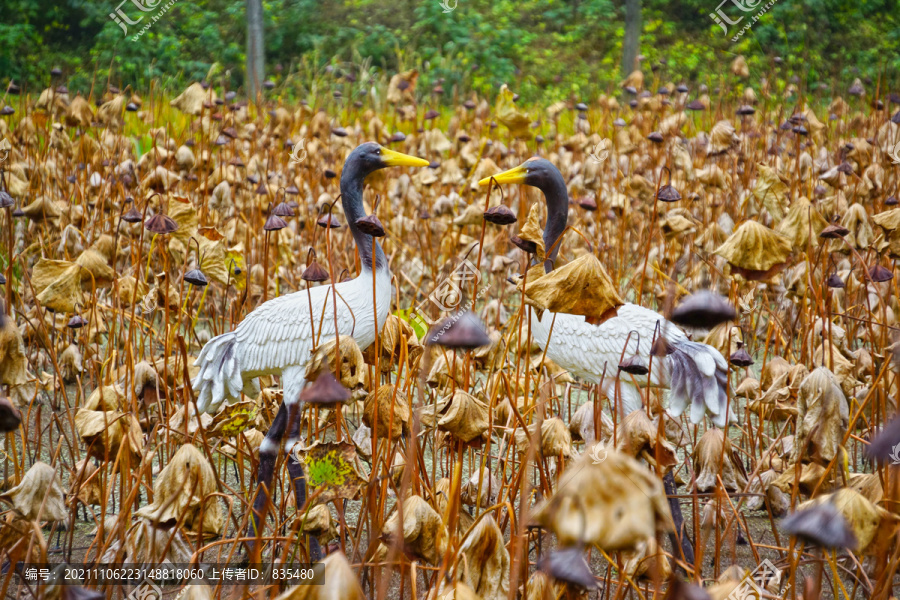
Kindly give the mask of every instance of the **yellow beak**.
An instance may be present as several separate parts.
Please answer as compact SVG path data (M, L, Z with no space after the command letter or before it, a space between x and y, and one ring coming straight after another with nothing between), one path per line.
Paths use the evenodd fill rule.
M381 154L384 164L389 167L425 167L429 165L429 161L416 157L400 153L386 148L381 148Z
M514 168L489 177L486 177L479 181L479 185L487 185L492 179L499 184L524 184L526 179L527 171L523 164Z

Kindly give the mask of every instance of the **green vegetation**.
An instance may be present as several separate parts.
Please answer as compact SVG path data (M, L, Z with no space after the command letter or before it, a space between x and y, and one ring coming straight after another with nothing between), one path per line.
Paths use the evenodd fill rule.
M444 14L439 1L309 0L272 0L264 2L267 75L295 98L313 94L323 68L329 64L362 66L377 76L400 69L419 68L424 91L442 77L445 90L484 92L505 81L526 98L547 101L606 90L618 81L624 25L624 2L609 0L460 0L455 11ZM213 63L221 65L231 87L243 86L245 45L245 3L238 0L178 0L141 38L131 39L150 18L129 27L128 37L109 16L120 0L0 0L0 75L39 89L47 85L52 66L62 67L71 89L85 91L108 77L118 84L147 88L151 79L168 88L181 88L186 82L204 77ZM741 26L732 26L727 37L708 15L716 9L716 0L643 0L641 51L652 66L665 59L660 75L668 79L715 83L735 53L746 55L752 75L765 76L775 55L784 57L784 66L801 79L800 86L822 83L845 85L855 77L885 78L892 87L900 73L900 18L891 0L779 0L735 43L730 39ZM743 13L729 3L722 10L749 22L755 11ZM135 18L142 13L129 1L121 9ZM354 85L361 90L366 85L363 77Z

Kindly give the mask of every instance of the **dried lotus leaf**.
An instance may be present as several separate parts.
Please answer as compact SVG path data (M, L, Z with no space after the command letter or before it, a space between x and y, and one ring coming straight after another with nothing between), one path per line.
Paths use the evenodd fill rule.
M84 458L75 465L70 482L70 488L69 493L83 503L87 505L99 505L104 502L100 479L98 475L98 468L90 458Z
M839 452L849 420L849 407L843 392L834 375L825 367L818 367L802 380L799 390L798 405L799 423L790 462L793 464L800 460L808 460L827 466Z
M355 340L349 335L340 335L340 358L341 362L340 383L349 390L354 390L365 383L366 371L363 355ZM316 349L306 367L305 376L306 381L315 381L323 370L334 372L336 338L329 338Z
M382 385L377 388L374 393L370 393L365 400L363 415L363 422L369 428L375 428L377 438L396 440L404 433L408 433L411 416L409 401L404 393L393 385Z
M21 482L2 496L11 503L18 513L30 521L59 521L67 518L67 511L65 506L64 493L54 467L38 460L24 475Z
M478 521L467 534L460 547L460 552L465 555L468 567L465 572L465 581L481 600L505 600L509 595L510 558L502 532L492 516L487 516Z
M75 428L85 444L89 455L102 460L109 459L117 454L121 445L126 444L132 455L138 457L143 446L141 429L137 420L134 416L116 411L95 411L83 409L79 409L74 418Z
M33 268L32 281L37 300L43 307L58 312L70 313L75 311L76 304L83 304L82 287L82 267L72 262L46 259L42 257Z
M300 462L309 487L316 496L318 502L323 504L336 499L355 499L366 484L359 465L354 444L349 442L331 442L325 443L317 441L311 445L295 453Z
M615 313L615 309L624 303L603 266L594 254L585 254L571 262L534 280L530 270L525 291L527 302L539 309L584 316L593 322L602 321Z
M874 504L857 491L851 488L843 488L833 493L817 497L802 503L797 507L798 511L803 510L826 503L832 503L842 515L854 533L857 543L857 549L861 555L872 554L885 551L892 545L891 541L898 526L898 517L884 509Z
M640 543L662 531L671 531L674 527L661 480L649 472L644 465L623 453L610 449L604 461L596 464L586 452L563 475L553 496L539 505L534 515L534 521L556 534L561 545L593 544L607 551L635 551Z
M451 434L467 443L481 436L488 430L489 424L488 406L477 398L461 390L457 390L453 395L448 407L438 422L438 428Z
M215 92L211 86L209 90L205 90L201 84L195 82L174 99L170 101L170 105L178 109L183 113L196 116L202 114L205 102L214 102L216 97Z
M847 253L848 251L847 244L858 250L862 250L867 248L874 242L875 236L865 207L858 203L854 203L849 207L841 220L841 225L846 228L849 232L843 236L843 240L837 239L832 241L831 250Z
M783 178L774 167L769 167L761 163L757 165L758 171L755 185L753 189L753 194L757 201L761 203L776 222L781 221L784 215L784 209L787 205L787 195L789 191L788 181Z
M722 120L715 124L710 132L708 149L707 151L710 156L714 156L726 152L733 146L741 142L736 133L735 128L731 122L727 120Z
M573 455L571 434L565 424L561 419L555 417L543 420L541 424L540 447L540 457L558 457L569 458ZM526 452L537 425L532 424L526 430L517 429L515 435L516 447L520 453Z
M710 428L702 436L694 449L692 458L696 472L696 488L702 492L716 489L719 477L726 489L733 492L743 491L747 484L746 476L740 463L734 456L730 440L726 439L723 430L716 428Z
M723 257L734 267L738 268L739 272L746 273L751 280L754 275L761 277L768 276L770 271L786 262L791 251L791 243L788 238L752 220L748 220L741 224L733 234L716 250L715 254Z
M24 215L32 221L39 222L49 219L57 219L61 216L62 212L58 204L44 195L39 197L21 209Z
M448 535L439 513L433 508L421 497L416 494L403 501L403 521L400 523L400 512L395 510L387 520L382 531L383 544L391 544L401 543L404 550L420 558L429 564L434 565L440 561L446 549L448 541Z
M156 477L154 484L153 503L136 510L136 515L157 523L181 522L183 527L190 532L217 535L222 533L225 521L217 498L213 495L216 491L216 481L213 469L205 455L197 448L191 444L184 444L172 457Z
M298 585L289 587L285 592L275 598L275 600L365 600L366 597L359 583L360 577L353 569L346 556L342 552L338 551L327 555L316 568L317 572L321 570L321 575L317 574L317 580L322 582L317 585Z
M511 137L518 138L526 138L530 139L531 135L530 130L531 119L519 110L513 99L515 94L510 90L506 84L503 84L499 91L495 108L495 113L498 121L508 128Z
M89 248L84 251L74 262L84 268L82 274L85 280L90 280L92 275L94 281L97 285L109 283L116 279L117 275L114 269L109 266L107 259L97 249Z
M98 110L97 115L99 122L114 131L118 131L124 124L123 112L125 105L125 96L119 95L101 105ZM89 136L83 136L86 138Z

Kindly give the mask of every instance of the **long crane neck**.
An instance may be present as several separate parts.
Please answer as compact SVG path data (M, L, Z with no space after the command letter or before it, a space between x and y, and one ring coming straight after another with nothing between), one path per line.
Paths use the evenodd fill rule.
M346 165L341 176L340 184L342 204L348 226L354 238L363 268L369 271L372 270L373 237L362 232L356 225L357 220L366 216L363 204L363 194L364 182L366 174L355 164ZM375 255L375 265L378 270L387 268L387 260L380 244L375 241L374 245Z
M544 180L540 188L544 194L547 210L547 220L544 230L543 238L545 249L548 253L544 262L545 272L551 272L561 246L557 242L567 227L568 207L568 192L562 176L558 172Z

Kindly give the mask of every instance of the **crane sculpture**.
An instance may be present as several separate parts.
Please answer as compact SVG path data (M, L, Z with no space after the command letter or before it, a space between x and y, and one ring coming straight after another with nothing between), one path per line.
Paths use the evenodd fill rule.
M711 346L691 341L681 329L653 311L635 304L627 303L617 308L616 315L596 325L587 322L584 316L544 311L540 318L532 312L532 333L535 341L552 361L590 383L601 384L608 398L619 398L625 415L641 408L642 398L638 387L656 386L669 388L669 412L674 416L681 415L690 400L692 423L699 423L708 411L714 424L722 428L734 415L729 415L726 389L728 365L719 351ZM562 175L550 161L542 158L533 158L514 168L481 180L480 185L486 185L492 180L499 184L523 184L539 188L544 194L548 216L542 239L548 251L544 265L546 273L551 271L559 251L558 240L566 228L568 213L568 192ZM660 361L662 365L645 374L634 374L626 378L614 377L626 344L637 346L637 355L645 360L650 356L652 341L657 332L666 342L666 356ZM629 342L630 334L637 334L637 343Z
M258 376L279 375L283 389L283 401L260 447L259 464L251 520L248 527L247 537L256 537L272 487L276 461L286 432L288 452L299 440L300 412L300 395L306 383L305 372L314 345L313 330L317 330L317 339L326 340L336 336L351 336L363 350L375 341L377 332L387 320L391 299L391 275L386 257L380 245L357 225L366 216L363 204L364 181L369 174L387 167L422 167L430 165L428 161L396 152L369 141L356 147L345 160L340 180L341 198L345 216L363 266L357 278L343 282L284 295L263 303L240 322L235 330L215 337L205 345L195 363L200 370L191 383L198 394L198 409L215 414L224 401L237 402L243 394L255 398L260 392ZM287 460L298 510L304 505L306 498L305 480L300 465ZM318 554L318 544L311 539L310 555Z

